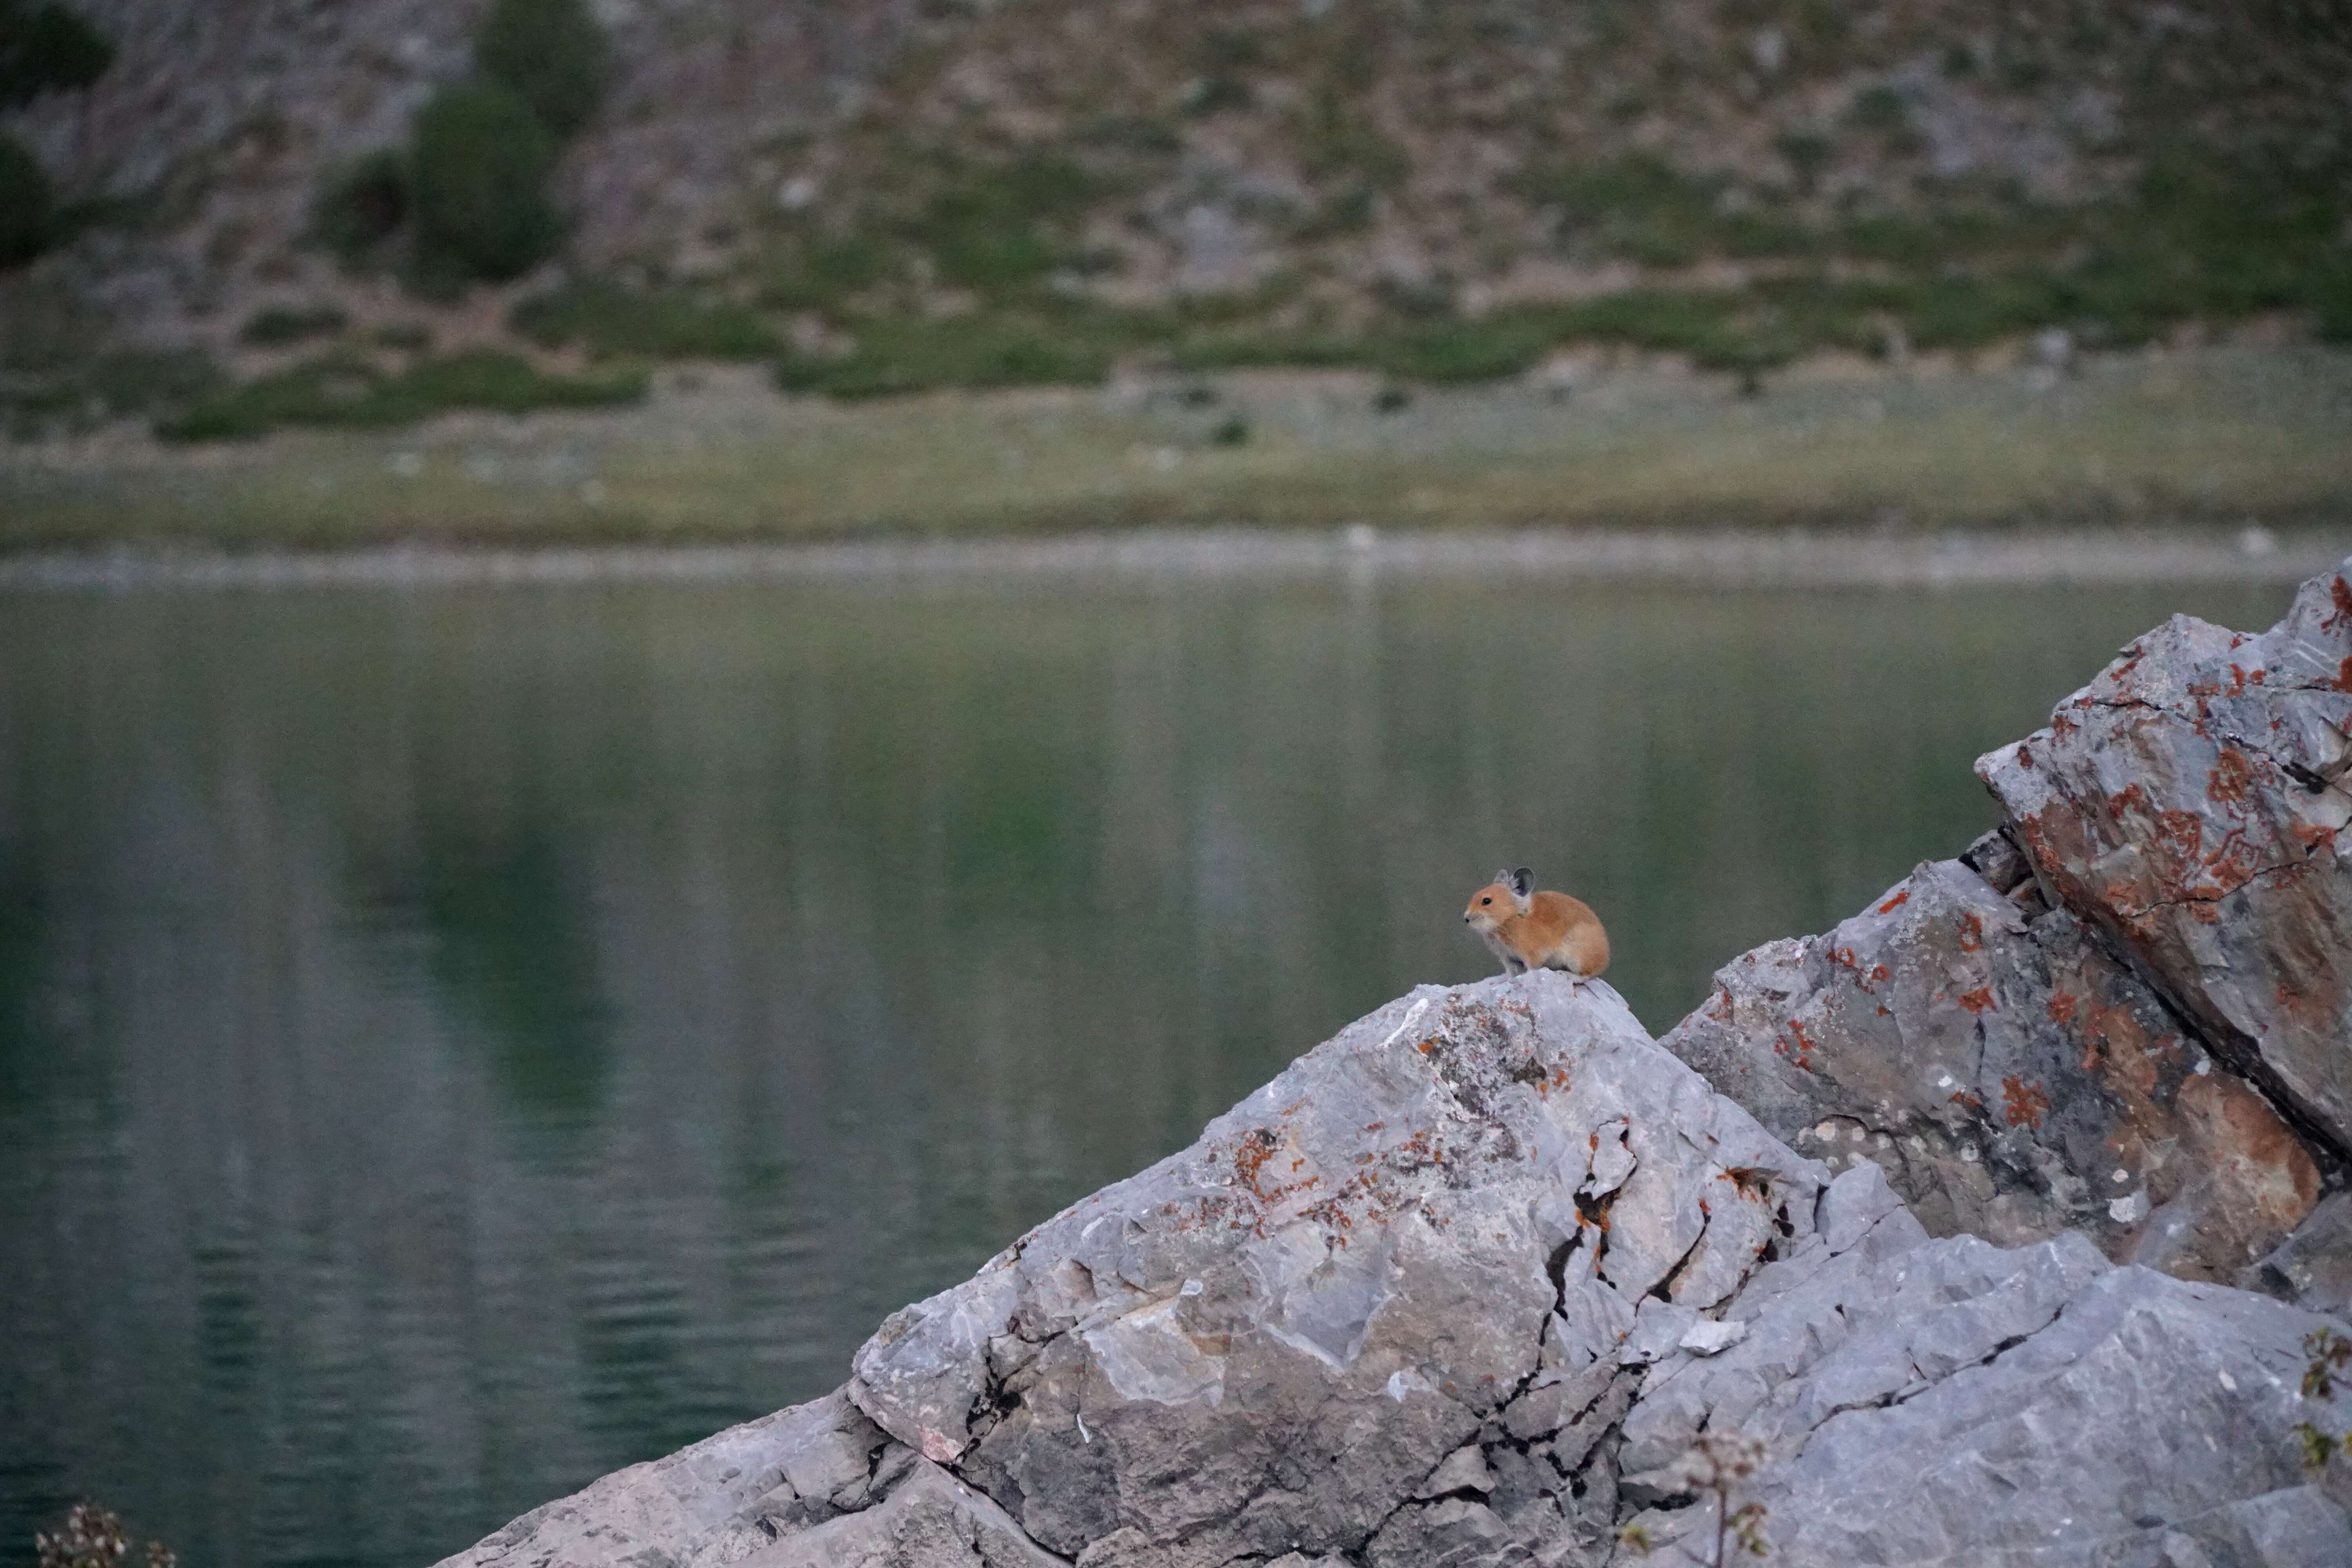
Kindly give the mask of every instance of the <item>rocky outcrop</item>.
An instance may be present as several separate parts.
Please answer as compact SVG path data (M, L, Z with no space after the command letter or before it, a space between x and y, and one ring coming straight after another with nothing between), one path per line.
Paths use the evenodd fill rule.
M2055 710L2049 728L1981 760L1978 771L2005 807L2012 833L2050 896L2111 939L2232 1066L2302 1120L2314 1138L2340 1153L2352 1150L2352 843L2338 842L2352 816L2352 562L2305 585L2288 616L2267 634L2249 637L2182 616L2136 641L2105 672Z
M1927 864L1828 935L1769 943L1719 972L1712 998L1662 1042L1802 1150L1831 1162L1875 1161L1931 1231L2018 1243L2079 1230L2114 1259L2143 1262L2181 1278L2242 1281L2341 1308L2341 1218L2290 1245L2352 1144L2352 858L2336 839L2352 812L2352 588L2340 570L2307 583L2278 627L2254 637L2180 617L2134 643L2094 682L2059 706L2049 728L1979 763L2009 818L1958 860Z
M2303 1337L2322 1320L2277 1300L2113 1265L2072 1235L2013 1252L1969 1237L1933 1241L1869 1161L1832 1180L1652 1041L1608 987L1541 973L1402 997L1307 1055L1171 1158L1055 1215L958 1287L894 1315L859 1352L845 1392L615 1477L515 1522L456 1564L865 1564L1598 1563L1624 1560L1620 1530L1638 1522L1665 1563L1712 1539L1713 1515L1678 1467L1697 1432L1742 1430L1769 1441L1773 1457L1752 1486L1781 1563L1959 1562L2156 1563L2174 1541L2218 1563L2320 1563L2308 1542L2347 1531L2343 1499L2312 1484L2293 1436ZM1893 1475L1950 1478L1932 1509Z
M1727 1352L1656 1365L1625 1427L1627 1489L1657 1485L1699 1429L1734 1427L1788 1457L1766 1469L1755 1494L1767 1504L1775 1563L2343 1563L2352 1551L2342 1500L2315 1486L2296 1456L2262 1439L2232 1445L2231 1423L2258 1435L2301 1420L2299 1314L2261 1297L2109 1264L2079 1235L2006 1252L1968 1237L1927 1241L1903 1209L1892 1207L1859 1241L1821 1264L1801 1254L1761 1275L1727 1318L1748 1330ZM1712 1510L1688 1509L1643 1516L1657 1540L1709 1545ZM1877 1168L1864 1163L1832 1186L1884 1190ZM1665 1560L1712 1561L1698 1549Z
M1915 874L1829 936L1775 943L1737 961L1662 1049L1606 985L1549 973L1413 991L1308 1053L1174 1156L1055 1215L955 1288L893 1315L858 1352L844 1390L596 1484L514 1522L446 1567L1042 1568L1607 1564L1714 1563L1722 1506L1760 1505L1774 1563L2303 1568L2352 1562L2352 1468L2310 1469L2296 1427L2352 1426L2352 1397L2301 1394L2309 1335L2345 1304L2352 1209L2322 1193L2336 1165L2328 1018L2343 883L2330 822L2347 716L2310 671L2333 579L2309 589L2281 632L2234 645L2277 708L2221 709L2162 670L2141 645L2041 735L1985 764L2031 821ZM2217 776L2248 781L2207 803L2261 847L2212 899L2211 921L2138 894L2160 849L2131 835L2168 811L2202 742ZM1761 1456L1726 1494L1706 1485L1705 1456L1734 1441ZM2174 624L2166 647L2210 651L2228 638ZM2163 745L2174 753L2137 781L2103 773Z
M2185 1277L2225 1280L2279 1245L2319 1198L2320 1167L2258 1090L2224 1069L2162 1000L2070 912L2048 908L2015 855L1998 855L1999 840L1976 851L1992 880L1961 859L1927 864L1826 936L1780 941L1741 957L1717 974L1713 996L1662 1041L1799 1148L1838 1166L1875 1161L1930 1230L2016 1244L2080 1230L2115 1259L2144 1261Z
M1211 1565L1299 1551L1423 1562L1431 1531L1490 1536L1492 1544L1601 1546L1614 1531L1615 1465L1606 1436L1640 1382L1639 1359L1620 1353L1645 1305L1688 1327L1810 1232L1822 1175L1653 1046L1614 995L1559 983L1421 991L1357 1024L1211 1126L1193 1148L1049 1221L967 1284L892 1318L857 1356L849 1395L890 1436L999 1500L1041 1546L1070 1559ZM1474 1461L1515 1476L1503 1498L1438 1483Z

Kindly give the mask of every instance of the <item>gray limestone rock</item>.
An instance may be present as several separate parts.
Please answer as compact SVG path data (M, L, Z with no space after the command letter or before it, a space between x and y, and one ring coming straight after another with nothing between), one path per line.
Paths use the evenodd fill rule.
M740 1560L744 1568L1053 1568L1063 1561L1037 1548L995 1503L929 1462L915 1458L905 1479L879 1504L782 1537Z
M2116 1261L2137 1260L2184 1277L2226 1280L2280 1244L2320 1196L2321 1166L2259 1089L2221 1067L2156 994L2071 912L2047 907L2014 847L1994 834L1962 859L1928 863L1825 936L1774 942L1718 972L1713 997L1661 1041L1796 1147L1837 1169L1874 1161L1931 1231L2018 1244L2078 1229Z
M664 1568L713 1568L736 1562L782 1536L868 1505L874 1482L886 1491L909 1459L841 1394L836 1394L729 1429L670 1456L607 1475L580 1492L529 1512L443 1564L443 1568L489 1568L493 1564L662 1564Z
M1764 1503L1776 1563L2279 1565L2333 1562L2347 1478L2305 1473L2294 1424L2352 1426L2352 1400L2298 1401L2304 1336L2323 1320L2277 1300L2113 1265L2079 1234L2008 1251L1970 1237L1933 1239L1870 1160L1831 1180L1646 1037L1612 991L1543 973L1402 997L1310 1053L1170 1159L1054 1216L957 1288L895 1315L859 1352L846 1390L617 1475L514 1522L450 1564L541 1568L1038 1568L1055 1561L1090 1565L1588 1565L1626 1561L1618 1531L1638 1521L1671 1563L1712 1544L1713 1502L1692 1492L1688 1457L1700 1432L1760 1439L1769 1458L1734 1500Z
M2236 1282L2242 1289L2262 1290L2314 1310L2339 1316L2352 1316L2352 1193L2338 1193L2322 1201L2290 1237L2273 1252L2241 1274Z
M1627 1489L1672 1492L1664 1475L1698 1431L1732 1429L1767 1442L1774 1458L1742 1498L1764 1503L1775 1564L2158 1563L2176 1535L2175 1561L2238 1563L2352 1562L2342 1500L2311 1485L2291 1427L2315 1411L2296 1394L2314 1315L2246 1293L2109 1264L2078 1235L2005 1252L1967 1237L1928 1240L1896 1210L1834 1256L1826 1235L1760 1273L1732 1310L1750 1323L1745 1342L1718 1356L1661 1362L1624 1426ZM1709 1560L1714 1510L1706 1503L1643 1517L1666 1563ZM2340 1399L2329 1419L2340 1425L2352 1400Z
M2057 708L2047 729L1979 760L1977 770L2000 800L2045 893L2108 936L2238 1068L2295 1112L2341 1155L2352 1149L2352 563L2305 584L2287 616L2267 633L2244 635L2182 616L2135 641L2105 672Z
M1609 988L1541 974L1455 989L1423 988L1344 1031L1209 1128L1194 1147L1048 1221L964 1285L896 1316L858 1354L850 1394L887 1432L980 1484L1049 1550L1081 1560L1213 1564L1289 1551L1366 1552L1384 1530L1412 1532L1412 1551L1453 1559L1503 1529L1496 1510L1457 1496L1397 1510L1489 1422L1525 1442L1569 1425L1615 1382L1618 1327L1654 1291L1693 1316L1719 1308L1752 1272L1810 1233L1818 1172L1651 1044Z

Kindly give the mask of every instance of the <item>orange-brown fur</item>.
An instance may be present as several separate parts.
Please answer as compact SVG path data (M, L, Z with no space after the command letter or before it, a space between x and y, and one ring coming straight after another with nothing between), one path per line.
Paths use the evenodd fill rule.
M1504 963L1505 973L1516 974L1536 967L1562 970L1580 979L1596 978L1605 971L1611 955L1605 929L1589 906L1559 891L1534 891L1532 873L1523 868L1500 871L1496 881L1473 895L1463 918Z

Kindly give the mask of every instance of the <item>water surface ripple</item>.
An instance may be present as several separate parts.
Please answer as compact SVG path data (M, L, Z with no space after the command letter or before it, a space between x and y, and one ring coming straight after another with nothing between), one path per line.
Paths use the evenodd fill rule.
M2029 728L2126 638L2177 608L2263 626L2286 599L2274 586L1732 593L1620 584L1187 582L627 586L0 597L0 1561L29 1561L32 1531L90 1494L178 1546L190 1568L415 1568L596 1475L835 1385L855 1344L893 1307L946 1286L1055 1208L1171 1151L1297 1053L1414 982L1471 979L1487 966L1456 919L1465 895L1507 857L1596 905L1615 934L1615 982L1654 1029L1701 1000L1713 967L1763 939L1819 929L1991 821L1970 760Z

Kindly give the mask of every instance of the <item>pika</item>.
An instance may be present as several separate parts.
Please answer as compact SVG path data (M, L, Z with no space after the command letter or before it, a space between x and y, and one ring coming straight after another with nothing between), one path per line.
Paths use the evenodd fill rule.
M1537 967L1561 970L1582 981L1599 977L1608 966L1611 950L1604 928L1590 906L1559 891L1535 891L1532 871L1524 868L1499 870L1494 882L1474 894L1462 918L1503 962L1506 974L1517 974Z

